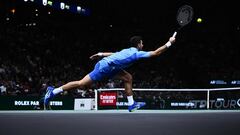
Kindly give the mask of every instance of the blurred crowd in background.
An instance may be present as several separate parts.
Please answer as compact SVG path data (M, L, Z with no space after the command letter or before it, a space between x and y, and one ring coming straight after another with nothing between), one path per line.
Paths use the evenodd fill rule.
M26 20L18 19L22 17L11 15L1 21L0 38L0 81L1 95L40 95L44 94L47 86L51 85L57 87L74 80L79 80L92 70L97 60L91 61L88 57L98 52L110 51L115 52L131 46L128 42L131 36L138 35L143 36L144 50L148 51L153 50L166 43L174 31L173 22L170 18L171 23L163 19L169 19L166 15L160 17L161 24L154 23L154 20L144 20L150 17L144 19L139 16L132 17L133 15L119 20L108 20L105 18L111 18L111 15L105 16L101 14L88 17L79 17L75 20L71 18L61 18L51 15L40 18L32 17ZM160 56L156 58L140 60L126 70L133 75L133 88L210 88L210 80L217 79L229 81L234 80L240 80L240 66L239 61L240 55L239 42L240 36L239 27L235 23L227 22L223 24L216 24L213 20L211 23L201 24L194 22L179 33L175 44ZM79 89L66 93L74 96L83 97L94 96L93 91L98 88L120 88L124 86L121 80L114 80L110 79L103 82L97 82L91 87L83 90ZM221 29L217 28L219 26L223 27ZM232 87L227 84L226 87Z

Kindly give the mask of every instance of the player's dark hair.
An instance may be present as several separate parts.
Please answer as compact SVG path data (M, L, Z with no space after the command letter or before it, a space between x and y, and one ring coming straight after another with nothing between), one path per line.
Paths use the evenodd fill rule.
M137 46L140 42L142 39L142 37L140 36L134 36L130 38L130 44L136 47L137 47Z

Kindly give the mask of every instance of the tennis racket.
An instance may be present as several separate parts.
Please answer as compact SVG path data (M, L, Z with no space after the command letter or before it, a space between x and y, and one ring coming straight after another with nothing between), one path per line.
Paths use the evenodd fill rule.
M184 5L180 7L177 12L176 19L178 23L179 26L175 32L174 31L173 37L176 37L178 31L191 22L193 17L193 8L191 6L187 5Z

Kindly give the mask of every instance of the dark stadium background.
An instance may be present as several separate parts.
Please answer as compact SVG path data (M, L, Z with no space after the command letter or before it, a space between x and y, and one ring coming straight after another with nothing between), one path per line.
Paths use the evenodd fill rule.
M96 61L90 61L89 58L92 54L103 51L112 51L114 52L129 46L128 41L131 36L136 35L141 35L144 40L144 50L152 50L166 43L174 31L177 26L176 17L177 9L184 4L190 4L194 9L194 17L192 23L187 26L178 34L176 43L166 52L157 58L139 61L127 70L133 74L133 86L136 88L202 88L225 87L234 87L240 85L239 43L240 35L239 11L236 2L223 2L215 0L207 1L190 1L172 0L168 1L106 0L68 0L70 5L80 5L84 8L89 9L88 14L80 14L64 10L56 9L50 6L45 6L38 4L38 0L25 2L22 0L5 0L0 2L0 14L1 18L0 39L0 68L4 70L0 74L0 82L9 88L9 92L14 91L16 87L26 87L29 89L28 93L41 93L41 89L46 85L51 85L58 86L72 80L78 80L92 70ZM114 81L114 87L122 87L122 83L118 81ZM93 88L102 87L109 87L105 84L96 84ZM204 20L200 23L195 22L198 17ZM11 9L15 9L14 14Z
M240 25L239 6L237 0L222 1L218 0L100 0L51 0L54 2L65 2L71 6L80 5L85 12L80 12L57 9L53 6L43 6L40 0L27 0L0 0L0 135L46 135L50 134L67 135L80 134L84 135L107 134L121 135L125 134L150 135L221 135L225 134L232 135L239 135L239 121L240 94L239 89L224 91L199 92L195 89L191 91L171 91L169 89L197 88L202 90L207 88L240 87L240 66L239 62L240 54ZM194 17L192 22L178 33L175 44L158 58L140 60L127 70L133 75L133 88L154 88L165 89L170 91L151 91L152 90L134 92L134 100L147 102L146 107L131 113L114 105L113 110L101 110L78 111L74 105L77 98L90 98L94 100L94 88L116 88L123 87L122 82L117 80L107 80L102 83L97 83L85 91L80 89L62 93L55 97L52 106L53 110L43 110L42 102L48 85L53 85L57 87L70 81L80 79L92 70L97 60L90 61L88 57L95 53L105 51L118 51L129 46L129 38L134 35L139 35L144 38L144 50L152 50L166 43L177 27L176 16L177 9L183 4L190 4L194 9ZM194 101L207 102L207 95L211 104L208 109L206 105L188 109L185 105ZM125 92L119 91L116 100L125 102L127 98L123 96ZM196 18L202 18L203 22L197 23ZM177 106L170 106L172 102Z

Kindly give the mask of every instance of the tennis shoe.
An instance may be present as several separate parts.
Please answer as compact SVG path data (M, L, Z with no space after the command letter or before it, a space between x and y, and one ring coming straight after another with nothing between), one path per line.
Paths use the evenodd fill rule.
M134 102L134 104L128 107L129 112L132 112L141 108L147 104L144 102Z
M54 95L55 96L53 92L54 88L55 87L50 86L48 87L47 88L47 93L45 94L44 101L44 110L50 110L51 108L49 103L52 98L53 100Z

